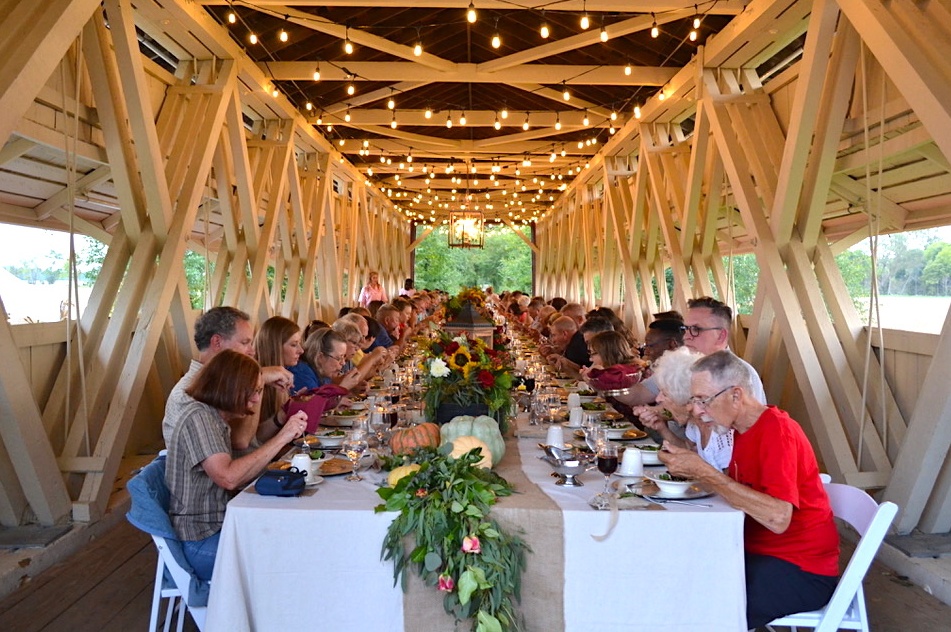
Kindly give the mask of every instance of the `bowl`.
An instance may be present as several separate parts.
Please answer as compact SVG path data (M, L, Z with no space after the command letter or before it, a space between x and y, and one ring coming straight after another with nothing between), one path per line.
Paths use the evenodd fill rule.
M654 482L662 493L669 496L682 496L697 482L690 480L672 480L671 475L665 472L658 474L645 474L645 477Z
M554 462L549 460L555 473L562 477L556 484L561 486L578 487L584 485L574 477L583 473L587 469L587 465L584 461L578 460L568 460L561 462Z
M661 464L659 457L660 446L651 444L652 445L638 445L630 446L639 450L640 450L642 458L642 463L645 465L657 465Z
M340 447L346 438L346 433L336 434L328 434L330 433L341 432L335 429L329 429L331 430L318 431L317 435L320 439L320 446L323 448L331 448Z

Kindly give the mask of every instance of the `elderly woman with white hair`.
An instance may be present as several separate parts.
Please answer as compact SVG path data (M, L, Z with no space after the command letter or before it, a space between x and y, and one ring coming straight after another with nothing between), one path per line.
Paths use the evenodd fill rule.
M704 355L682 347L665 352L654 364L653 374L660 389L656 399L657 405L635 407L633 411L644 425L660 434L665 442L695 451L709 464L722 472L729 466L733 448L733 431L696 417L692 412L690 404L691 392L691 366ZM678 426L674 429L667 423L671 420ZM682 428L683 436L676 433Z

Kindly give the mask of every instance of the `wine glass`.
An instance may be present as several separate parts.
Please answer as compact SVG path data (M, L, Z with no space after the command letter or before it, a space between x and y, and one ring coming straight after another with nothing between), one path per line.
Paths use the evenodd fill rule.
M370 414L369 421L370 430L376 435L378 441L378 445L381 450L385 446L386 432L390 425L389 422L388 413L381 411L374 411Z
M345 478L349 481L360 481L364 479L358 474L360 460L368 448L367 436L365 432L358 430L354 430L347 434L346 438L342 445L343 452L353 464L353 470L351 474Z
M599 436L601 429L600 423L597 416L585 414L582 425L586 443L593 454L597 454L599 443Z
M609 441L605 441L598 446L597 457L597 468L605 475L605 484L603 494L606 495L609 493L609 484L610 476L618 469L618 453L617 446Z

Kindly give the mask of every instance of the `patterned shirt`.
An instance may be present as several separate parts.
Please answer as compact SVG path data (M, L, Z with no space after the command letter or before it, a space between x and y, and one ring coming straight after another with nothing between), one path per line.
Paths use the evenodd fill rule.
M163 436L166 446L170 446L173 434L181 418L184 408L190 403L196 401L185 392L203 366L198 360L192 360L188 370L173 388L169 394L166 404L162 427Z
M168 449L166 480L170 493L170 518L177 534L181 540L192 541L204 539L220 531L224 518L226 506L230 496L228 491L214 483L202 466L203 461L214 454L223 453L231 455L230 427L221 417L217 410L203 403L193 400L184 407Z

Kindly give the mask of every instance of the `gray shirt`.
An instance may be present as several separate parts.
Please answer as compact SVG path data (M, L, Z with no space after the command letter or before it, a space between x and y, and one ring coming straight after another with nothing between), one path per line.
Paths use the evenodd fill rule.
M192 360L188 370L173 388L170 393L167 400L162 425L163 438L167 447L171 445L172 436L181 418L182 412L187 404L196 401L186 394L186 390L191 384L203 365L196 360Z

